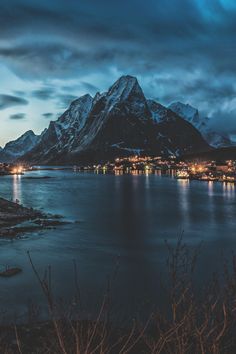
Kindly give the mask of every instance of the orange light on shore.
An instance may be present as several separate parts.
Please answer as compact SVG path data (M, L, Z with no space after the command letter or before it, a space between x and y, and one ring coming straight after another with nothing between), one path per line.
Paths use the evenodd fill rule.
M203 172L204 171L203 167L200 166L198 169L199 172Z
M22 174L23 172L23 167L21 166L20 166L13 168L12 173L12 174L17 175L18 174Z

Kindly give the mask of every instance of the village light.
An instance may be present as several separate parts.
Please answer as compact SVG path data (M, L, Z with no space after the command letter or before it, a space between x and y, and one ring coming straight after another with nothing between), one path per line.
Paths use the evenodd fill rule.
M188 179L189 177L189 173L185 170L178 170L176 174L176 178L179 179Z
M23 168L22 166L17 166L19 167L14 167L11 172L11 173L15 175L20 174L22 174L24 169Z
M199 172L203 172L204 169L203 166L200 165L198 169Z

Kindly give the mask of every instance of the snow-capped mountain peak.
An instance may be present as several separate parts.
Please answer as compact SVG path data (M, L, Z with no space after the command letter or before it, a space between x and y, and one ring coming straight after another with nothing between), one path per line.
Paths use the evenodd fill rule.
M89 103L93 100L92 96L90 94L86 94L78 98L71 102L70 106L68 107L71 108L79 106L85 105Z
M72 102L67 110L55 121L51 121L48 128L41 134L39 146L37 148L42 151L46 154L50 153L51 149L52 149L58 152L63 149L70 150L73 143L76 140L79 133L85 125L87 119L93 103L93 97L87 94L80 97Z
M19 153L18 148L19 147L24 145L24 150L27 150L28 146L30 148L35 143L38 138L38 136L34 134L35 133L31 130L30 130L26 132L17 139L6 144L4 148L4 149L13 154L17 154Z
M119 110L118 106L125 104L127 112L132 114L138 112L139 118L145 119L146 114L148 109L146 99L142 90L138 82L137 78L129 75L121 77L111 86L106 95L106 110L110 112L115 108Z
M140 96L140 98L144 99L144 95L142 90L136 78L132 76L126 75L128 76L123 76L116 81L110 88L108 91L107 96L108 100L108 104L113 106L115 103L124 101L125 100L132 94L137 95L135 96Z
M140 87L136 78L132 76L128 75L124 76L121 76L110 88L108 92L108 96L111 98L117 98L117 97L121 98L123 97L124 99L127 98L131 91L135 88L141 91L142 91Z
M201 115L198 110L190 105L179 102L175 102L168 107L174 112L184 119L192 124L195 128L199 130L202 135L209 144L214 147L221 147L233 145L229 137L214 131L210 124L210 119Z
M88 113L90 110L92 105L93 99L89 94L86 94L73 101L70 105L69 109L57 120L57 123L61 126L62 130L64 127L64 129L68 128L68 126L72 124L72 125L76 124L77 128L78 129L82 129L85 123Z
M1 161L4 162L9 162L13 161L17 158L21 157L22 156L29 151L38 143L40 136L34 134L33 130L29 130L22 135L17 139L13 141L7 143L3 149L1 149Z
M185 118L185 119L194 124L196 124L200 123L200 117L198 109L197 109L193 107L189 104L184 104L181 102L174 102L176 103L172 103L169 107L170 109L181 116L184 116Z

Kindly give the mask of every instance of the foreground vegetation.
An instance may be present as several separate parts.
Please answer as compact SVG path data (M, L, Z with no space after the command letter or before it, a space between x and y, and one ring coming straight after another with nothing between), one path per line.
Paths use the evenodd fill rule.
M236 259L233 255L231 265L223 265L224 280L220 282L215 274L206 287L200 291L195 285L194 274L199 250L191 251L180 238L174 248L167 244L169 254L167 265L169 271L167 308L159 310L153 313L144 321L134 320L129 328L115 324L110 320L110 309L109 288L106 292L96 319L88 320L81 317L80 296L79 288L77 283L77 295L72 306L67 308L62 314L62 307L55 304L51 291L50 270L42 279L37 271L29 254L29 259L33 270L47 301L50 320L43 323L30 323L26 325L6 327L1 327L0 346L0 352L7 354L17 353L24 354L32 353L45 354L106 354L144 353L151 354L190 354L194 353L211 354L236 353L236 347L236 263Z

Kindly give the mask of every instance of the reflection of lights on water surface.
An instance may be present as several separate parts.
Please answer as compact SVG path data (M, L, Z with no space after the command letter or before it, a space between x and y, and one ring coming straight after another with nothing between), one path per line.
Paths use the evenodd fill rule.
M187 179L177 179L179 185L185 190L186 190L189 184L189 180Z
M188 225L189 221L189 201L188 197L190 181L187 179L178 179L177 181L179 189L179 198L180 203L179 205L180 207L183 220L183 223L185 227Z
M228 198L235 198L235 184L233 183L229 183L223 182L223 195Z
M180 188L179 188L182 199L183 198L182 200L185 205L187 201L186 202L186 197L189 187L189 180L187 179L180 179L176 181L178 181L178 184Z
M214 185L213 181L209 181L207 182L208 184L208 194L209 196L213 196L214 192L213 194L213 185Z
M13 175L13 201L19 201L20 203L21 199L21 175Z

